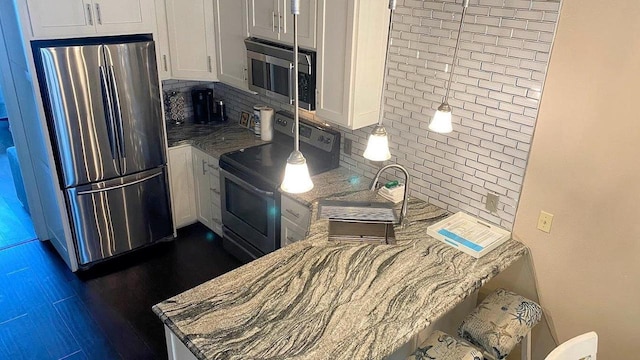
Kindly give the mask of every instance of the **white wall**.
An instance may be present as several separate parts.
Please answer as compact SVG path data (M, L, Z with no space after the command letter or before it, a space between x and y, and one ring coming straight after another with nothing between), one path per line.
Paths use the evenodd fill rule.
M640 2L633 0L611 2L595 0L568 0L564 2L540 110L513 235L530 247L542 305L561 341L594 329L600 336L599 359L636 359L640 350L640 222L640 160L640 122L638 118L638 100L640 87ZM550 235L535 229L540 209L555 214Z

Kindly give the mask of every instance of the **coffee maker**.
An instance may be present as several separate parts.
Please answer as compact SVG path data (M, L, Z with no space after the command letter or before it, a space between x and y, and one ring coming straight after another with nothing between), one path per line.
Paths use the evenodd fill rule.
M209 89L195 89L191 91L192 96L194 116L194 122L200 123L224 122L227 120L226 107L224 101L220 99L214 99L213 90Z
M194 117L194 123L208 123L214 120L214 97L212 89L195 89L191 91Z

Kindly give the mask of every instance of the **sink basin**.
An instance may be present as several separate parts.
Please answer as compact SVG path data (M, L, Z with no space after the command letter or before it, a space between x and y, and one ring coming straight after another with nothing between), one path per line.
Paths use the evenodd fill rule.
M395 244L395 234L393 224L389 223L354 222L343 221L329 221L329 227L328 236L330 241L341 241L356 242L378 244Z

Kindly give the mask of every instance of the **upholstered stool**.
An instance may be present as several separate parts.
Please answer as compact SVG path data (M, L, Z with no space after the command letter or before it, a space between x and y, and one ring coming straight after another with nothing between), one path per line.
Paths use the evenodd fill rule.
M462 340L457 339L443 332L436 330L431 334L407 360L483 360L482 353Z
M538 304L515 293L502 289L498 289L490 295L465 318L459 328L459 336L482 349L489 355L499 360L504 359L514 348L522 340L522 360L529 360L531 357L530 330L541 320L542 310Z

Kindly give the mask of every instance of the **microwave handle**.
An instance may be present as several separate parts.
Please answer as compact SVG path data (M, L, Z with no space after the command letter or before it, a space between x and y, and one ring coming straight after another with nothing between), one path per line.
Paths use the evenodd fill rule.
M294 64L290 62L289 67L289 103L290 105L294 105Z

